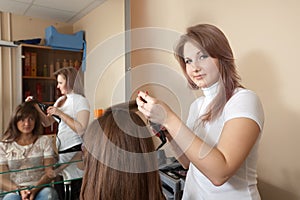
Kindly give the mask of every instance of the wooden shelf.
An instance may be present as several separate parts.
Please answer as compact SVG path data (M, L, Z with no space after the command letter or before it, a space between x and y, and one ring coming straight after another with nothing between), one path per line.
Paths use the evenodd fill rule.
M19 49L19 59L18 61L20 69L19 70L21 73L21 86L20 95L22 100L28 96L32 96L40 102L49 105L53 105L56 99L59 98L60 94L59 90L57 88L56 78L52 76L54 71L61 68L67 64L72 63L71 66L74 66L75 61L82 62L83 51L73 51L57 49L54 49L48 46L37 45L27 44L20 44L18 48ZM57 132L57 128L58 124L56 123L52 128L48 127L44 128L44 134L54 134ZM54 67L54 69L51 67L50 71L50 66Z
M47 80L51 80L56 81L55 77L50 77L36 76L22 76L23 79L38 79Z
M83 50L75 50L71 51L73 50L58 49L53 48L49 46L40 45L26 44L21 44L22 47L26 47L33 48L42 49L51 50L58 51L62 51L71 52L69 51L76 52L83 52Z

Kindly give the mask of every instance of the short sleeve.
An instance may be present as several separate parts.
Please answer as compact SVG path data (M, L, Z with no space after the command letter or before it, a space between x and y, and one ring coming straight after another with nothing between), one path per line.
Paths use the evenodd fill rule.
M44 158L49 158L54 156L53 143L52 138L51 138L48 136L41 136L40 140L41 144L41 145L43 148L44 152L43 154Z
M231 119L236 118L242 117L249 118L253 120L257 123L261 130L263 129L264 121L264 114L263 107L259 98L254 92L249 90L243 89L241 89L235 93L227 103L224 108L224 112L225 122Z
M7 160L5 150L6 146L5 148L5 143L1 142L0 143L0 165L4 165L7 164Z
M76 113L77 112L85 110L90 111L90 108L89 103L87 99L87 98L80 96L82 97L78 98L78 101L76 101L75 100L74 105L76 109Z

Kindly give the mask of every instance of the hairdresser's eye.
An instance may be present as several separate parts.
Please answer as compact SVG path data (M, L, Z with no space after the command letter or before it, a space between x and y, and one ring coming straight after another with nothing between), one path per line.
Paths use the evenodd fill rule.
M209 57L208 55L204 54L200 55L199 56L199 60L203 60Z
M190 59L185 59L185 63L188 64L192 63L192 60Z

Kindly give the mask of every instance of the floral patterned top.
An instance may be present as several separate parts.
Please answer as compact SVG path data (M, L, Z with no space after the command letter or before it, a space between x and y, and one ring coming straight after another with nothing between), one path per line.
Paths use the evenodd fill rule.
M33 185L38 182L44 173L43 163L45 158L54 158L54 151L52 147L52 139L47 136L41 136L32 144L23 146L14 141L8 143L4 142L0 142L0 165L7 165L10 171L14 171L10 173L10 179L20 186L26 186Z

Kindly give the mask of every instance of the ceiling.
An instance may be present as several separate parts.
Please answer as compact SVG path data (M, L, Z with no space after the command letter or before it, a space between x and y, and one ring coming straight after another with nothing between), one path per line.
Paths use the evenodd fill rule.
M77 21L104 2L106 0L0 0L0 11L14 13L12 14L28 16L42 19L51 20L68 23L73 23Z

